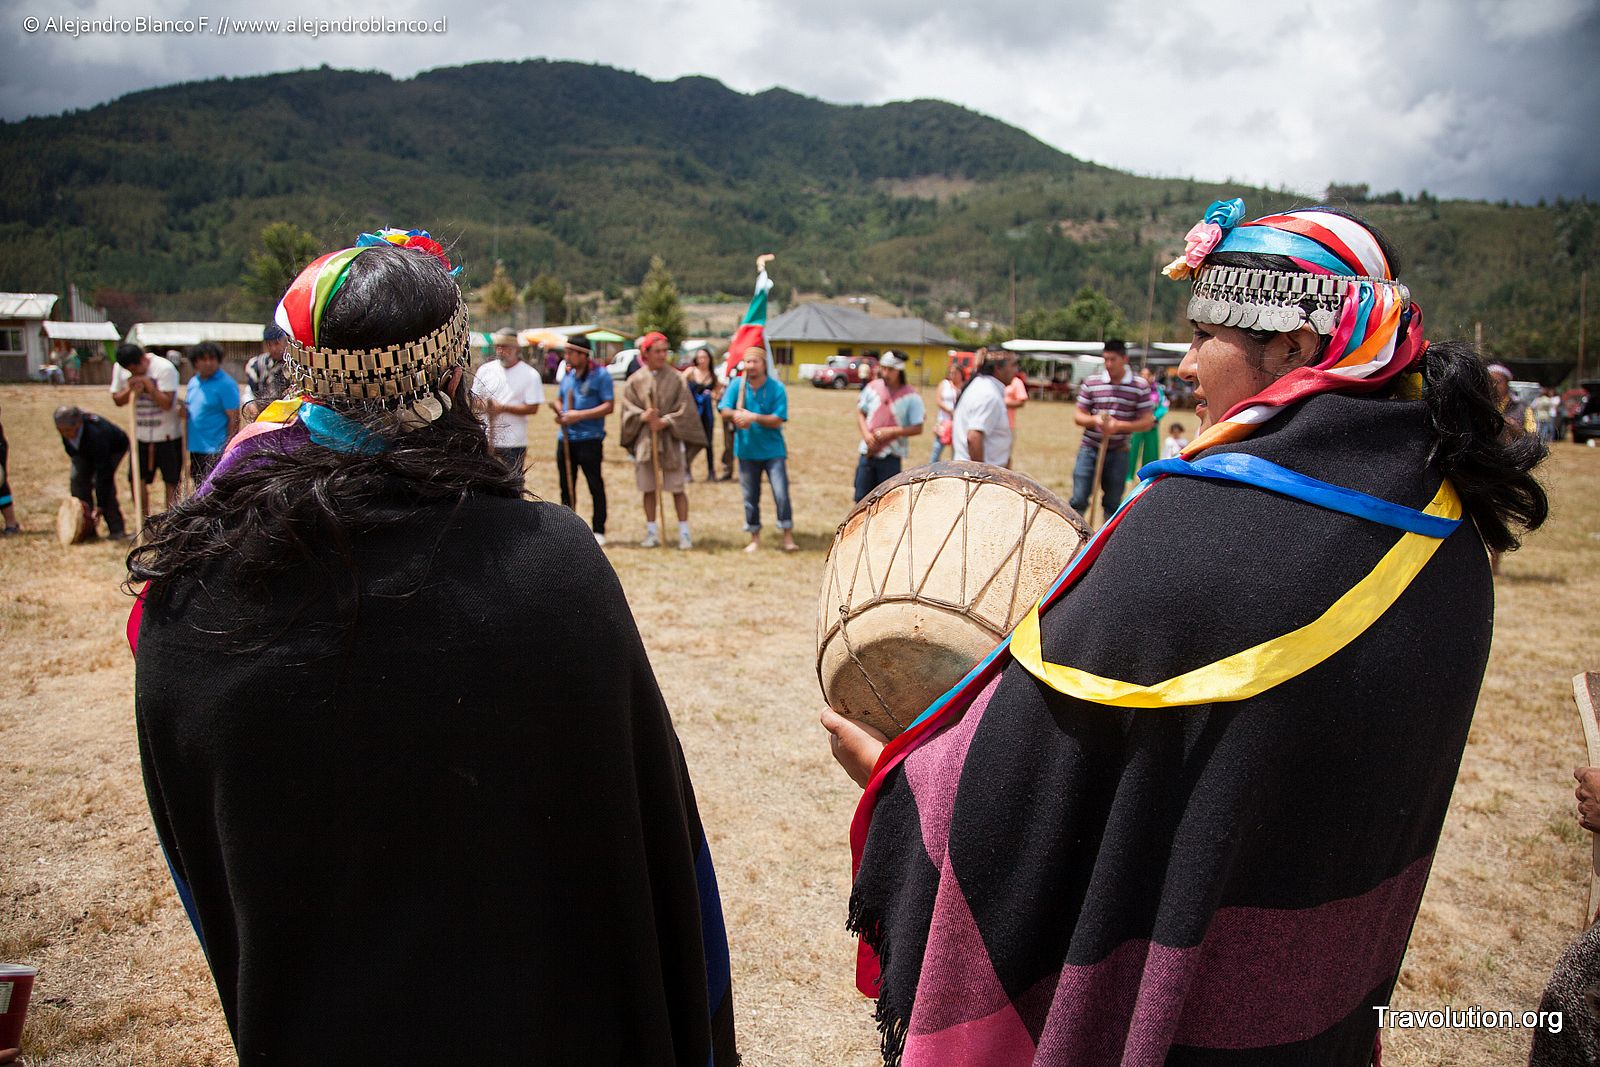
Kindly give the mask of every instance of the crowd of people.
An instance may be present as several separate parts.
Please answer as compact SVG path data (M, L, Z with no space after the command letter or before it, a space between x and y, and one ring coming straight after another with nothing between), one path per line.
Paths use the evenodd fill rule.
M55 413L79 495L122 536L114 472L131 448L143 493L160 473L168 496L129 558L139 748L157 834L213 974L241 1062L414 1059L394 1006L414 1000L417 961L449 960L453 980L429 986L453 1059L735 1064L727 931L689 771L620 584L602 554L608 521L602 450L613 411L642 503L645 548L659 547L670 493L681 550L694 548L686 484L719 419L741 482L748 552L761 547L764 478L784 550L795 551L785 435L789 398L759 345L731 353L739 372L719 376L710 352L677 370L661 333L639 338L639 366L617 386L584 336L565 338L552 406L562 507L526 499L528 424L548 398L508 332L482 367L469 367L467 309L443 249L422 231L384 231L309 263L285 295L242 392L203 345L186 388L167 357L123 345L111 396L135 410L135 436L72 407ZM1195 396L1196 436L1158 435L1161 383L1131 369L1120 341L1077 393L1072 507L1102 509L1106 523L1010 638L893 741L829 711L822 718L835 759L864 792L850 836L856 873L847 916L863 947L857 985L874 999L887 1063L1249 1062L1338 1066L1370 1063L1430 867L1487 661L1494 604L1486 551L1511 551L1549 512L1533 470L1546 452L1469 345L1423 341L1422 317L1385 238L1352 216L1321 208L1245 221L1243 201L1216 202L1167 272L1192 283L1193 343L1179 370ZM931 457L1010 465L1025 392L1014 353L989 348L939 385ZM857 399L856 501L901 472L928 413L893 351ZM1150 579L1177 545L1197 593L1180 616ZM575 515L580 468L592 503L587 527ZM1579 773L1587 820L1600 786ZM200 486L179 491L183 460Z

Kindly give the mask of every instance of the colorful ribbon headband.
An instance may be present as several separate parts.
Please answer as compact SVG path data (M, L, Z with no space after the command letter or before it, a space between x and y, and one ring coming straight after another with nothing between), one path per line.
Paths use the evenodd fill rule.
M1163 270L1171 278L1195 277L1189 315L1197 322L1288 332L1304 324L1330 339L1316 365L1297 368L1227 412L1183 451L1186 458L1216 445L1242 439L1284 407L1324 391L1372 392L1413 365L1424 349L1421 314L1405 286L1393 280L1390 264L1373 234L1357 221L1320 209L1286 212L1243 223L1243 199L1214 202L1186 236L1186 251ZM1255 253L1289 258L1301 271L1275 271L1206 265L1207 258L1218 252Z
M433 256L441 262L452 277L458 276L461 268L452 266L442 246L425 231L386 228L374 233L359 234L356 246L324 255L314 260L301 271L282 298L274 315L274 322L303 346L313 348L319 346L321 321L326 307L341 288L356 257L368 248L387 245L414 249Z

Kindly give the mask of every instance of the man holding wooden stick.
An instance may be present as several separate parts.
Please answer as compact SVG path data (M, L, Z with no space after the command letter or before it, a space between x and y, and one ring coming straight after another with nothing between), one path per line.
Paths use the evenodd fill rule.
M692 394L682 376L668 365L669 343L661 332L650 332L641 341L642 368L628 378L623 390L621 442L634 458L637 484L643 495L646 531L640 547L653 548L661 544L656 512L662 491L672 493L678 522L678 549L692 549L685 478L689 462L699 449L706 446L705 433Z
M1086 516L1096 484L1101 488L1102 519L1113 515L1121 503L1129 462L1129 443L1131 435L1151 428L1154 424L1154 404L1148 383L1129 368L1124 341L1112 339L1104 343L1104 370L1087 378L1080 387L1074 421L1085 431L1074 469L1071 508Z
M149 513L149 487L159 471L165 487L165 507L171 508L180 498L183 461L183 416L177 405L180 377L176 366L165 357L126 342L118 347L110 385L112 399L119 407L132 405L136 480L136 533Z
M582 468L593 503L592 528L596 542L604 546L607 508L602 466L602 452L606 418L614 408L614 390L608 370L594 363L588 337L568 338L564 349L568 371L559 384L555 412L558 434L556 457L562 504L575 510L575 468Z

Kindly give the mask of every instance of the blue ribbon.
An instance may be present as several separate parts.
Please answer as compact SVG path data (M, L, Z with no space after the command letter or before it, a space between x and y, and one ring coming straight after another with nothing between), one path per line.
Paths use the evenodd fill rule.
M303 403L298 412L299 420L306 428L313 443L340 452L368 455L380 453L386 449L386 443L361 424L331 409L310 403Z
M1355 274L1352 268L1317 241L1299 234L1270 227L1270 226L1240 226L1229 231L1213 252L1252 252L1293 257L1325 267L1336 274L1349 277Z
M1327 509L1408 532L1439 539L1447 537L1460 525L1461 519L1448 519L1309 477L1256 456L1240 453L1220 453L1189 461L1177 458L1160 460L1146 465L1139 470L1138 477L1145 479L1164 474L1227 481L1254 486Z

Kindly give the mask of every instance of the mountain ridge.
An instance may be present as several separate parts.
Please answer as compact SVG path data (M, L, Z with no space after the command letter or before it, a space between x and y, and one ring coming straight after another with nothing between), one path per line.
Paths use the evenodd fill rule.
M546 269L581 290L636 284L654 253L663 255L685 292L743 294L753 252L778 250L782 284L827 292L875 289L931 317L956 305L1007 318L1015 264L1018 310L1064 304L1083 285L1105 291L1136 322L1145 320L1150 275L1212 198L1244 194L1252 215L1310 202L1294 193L1125 174L1055 149L1022 130L955 104L928 99L872 105L826 103L779 87L745 95L701 74L664 82L597 64L532 59L435 68L408 78L331 68L191 82L138 91L92 109L0 123L0 233L11 252L0 266L0 287L59 288L64 270L84 287L123 290L169 312L263 314L266 309L240 308L238 282L262 226L283 219L304 227L327 249L382 225L420 226L451 242L470 286L484 283L498 258L519 286ZM1578 267L1593 262L1597 237L1591 223L1563 260L1557 252L1588 201L1543 208L1436 201L1422 194L1410 202L1354 205L1396 236L1414 267L1406 280L1430 304L1430 319L1458 332L1481 320L1491 341L1553 349L1567 343ZM1182 323L1184 287L1157 284L1151 314L1169 333Z

